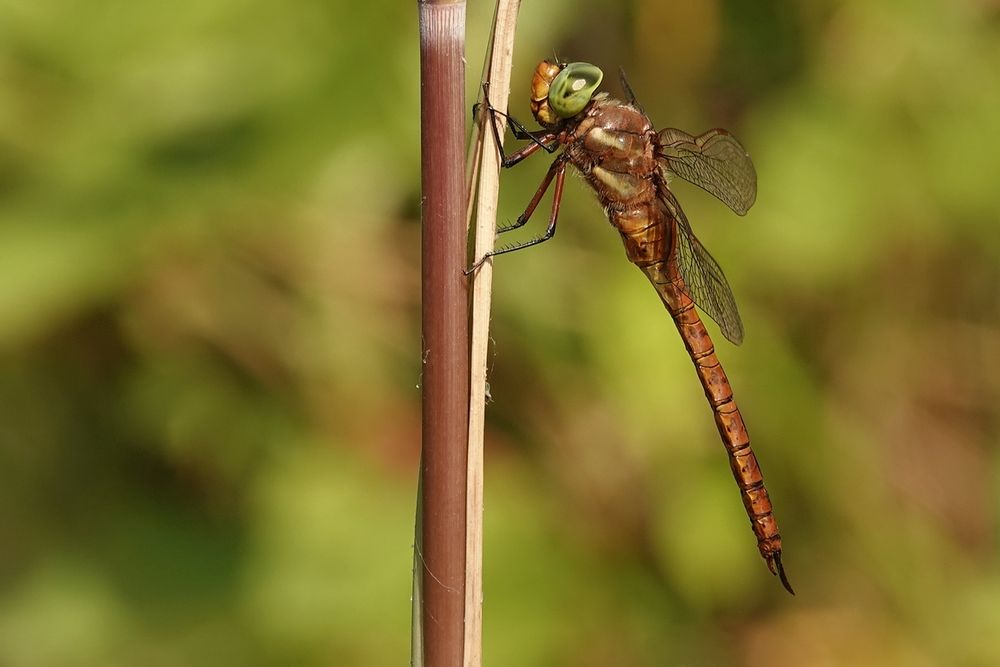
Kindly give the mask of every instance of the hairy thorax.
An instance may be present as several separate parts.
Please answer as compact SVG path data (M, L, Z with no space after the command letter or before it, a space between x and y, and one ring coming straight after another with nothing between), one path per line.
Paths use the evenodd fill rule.
M610 211L625 210L650 201L656 197L656 183L655 174L658 167L655 157L656 134L646 115L631 105L600 95L595 98L585 117L571 130L567 150L568 158L581 172L597 194L603 206Z
M576 166L595 191L611 222L621 233L629 260L643 267L662 261L668 255L670 230L659 202L657 187L663 187L656 158L658 137L645 114L633 106L603 96L596 97L582 120L568 132L566 153L570 162Z

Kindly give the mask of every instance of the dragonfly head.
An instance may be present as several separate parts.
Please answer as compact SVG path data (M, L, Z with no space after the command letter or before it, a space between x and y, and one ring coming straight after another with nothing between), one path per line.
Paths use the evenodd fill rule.
M570 118L581 112L591 100L603 77L603 72L597 67L591 64L582 62L567 63L555 63L545 60L538 65L532 78L531 91L531 110L536 120L544 127L552 127L564 119Z

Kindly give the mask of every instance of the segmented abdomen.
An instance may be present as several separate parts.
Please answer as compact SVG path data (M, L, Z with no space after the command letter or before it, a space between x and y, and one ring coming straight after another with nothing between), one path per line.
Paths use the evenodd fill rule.
M717 427L727 452L734 477L740 489L742 500L758 542L759 551L774 574L780 566L781 539L759 466L750 444L749 434L733 396L733 390L715 352L715 347L692 301L682 289L683 283L675 264L668 258L642 268L656 288L672 317L694 364L707 398L713 411Z
M629 260L641 268L655 287L674 321L694 364L710 405L761 554L772 573L779 575L790 592L781 563L781 540L758 463L750 445L749 435L733 396L732 388L715 352L713 343L691 300L684 291L684 284L673 258L672 236L676 223L660 201L659 188L664 187L655 158L655 148L646 117L631 106L609 104L602 107L589 119L590 123L567 148L567 157L578 168L595 191L611 222L621 234Z

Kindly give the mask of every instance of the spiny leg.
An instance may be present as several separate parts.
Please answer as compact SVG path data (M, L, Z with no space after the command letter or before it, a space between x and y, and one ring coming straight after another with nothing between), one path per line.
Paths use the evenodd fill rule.
M501 160L501 165L505 168L511 167L533 154L541 148L552 154L558 149L558 143L551 143L556 141L557 133L547 130L531 131L513 117L497 109L490 103L488 95L488 83L483 83L484 100L487 110L490 114L490 124ZM506 119L507 124L515 138L521 140L529 140L531 143L508 156L504 152L501 142L500 132L495 121L497 115ZM479 102L473 108L474 115L478 112Z
M503 116L506 120L508 126L515 138L522 140L528 140L537 141L538 138L548 133L548 130L542 129L534 131L529 130L519 121L513 117L495 108L489 100L489 82L482 83L483 95L483 99L486 105L487 110L493 114ZM473 117L478 116L478 111L482 104L481 102L476 102L473 106Z
M524 211L517 219L514 223L496 228L496 233L500 234L518 229L526 224L534 212L550 185L552 181L558 174L561 179L565 169L565 160L559 158L553 162L535 193ZM558 208L562 190L561 180L557 184L557 188L553 204L554 208Z
M538 143L549 131L545 129L541 129L533 131L526 128L522 123L512 116L492 106L488 99L484 97L487 111L496 116L500 116L506 119L506 123L508 128L516 139L521 140L526 140ZM484 102L476 102L473 106L472 112L474 117L478 117L479 111ZM489 85L484 82L484 94ZM545 146L541 146L552 152L554 148L549 149Z
M555 178L555 188L549 222L546 232L541 236L494 250L487 253L470 267L465 273L467 275L477 270L488 258L537 245L552 238L555 232L563 191L566 167L566 161L561 155L553 163L532 199L516 223L503 229L505 231L523 226L534 212L551 183Z
M562 194L563 180L566 169L566 159L560 156L553 162L535 193L521 215L517 216L517 220L508 225L497 227L497 234L502 234L523 227L529 220L551 184L554 177L558 176L555 194L552 201L553 212L558 212ZM555 234L555 218L550 218L549 226ZM520 250L523 246L516 244L517 248L512 246L503 252L510 252L510 250ZM553 236L546 231L549 236L541 240L547 240ZM530 245L534 245L534 241L524 241ZM494 251L494 254L501 254L502 251Z

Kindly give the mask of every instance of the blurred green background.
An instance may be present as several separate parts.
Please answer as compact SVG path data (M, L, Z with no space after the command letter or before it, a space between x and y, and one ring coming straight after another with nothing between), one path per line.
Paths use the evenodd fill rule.
M488 665L1000 665L1000 180L1000 4L994 0L634 0L525 2L519 25L511 111L527 121L526 91L535 62L552 54L602 65L613 93L620 64L655 124L697 132L720 125L740 136L759 168L759 201L745 220L687 184L676 188L695 229L727 272L748 329L742 348L716 338L765 472L785 542L785 563L798 595L789 598L759 558L704 397L671 321L580 180L571 179L555 241L496 261L487 444L485 654ZM0 0L0 665L400 665L408 663L411 550L420 411L418 50L415 3L244 0L39 2ZM541 156L504 175L501 218L516 218L547 167ZM477 87L492 6L469 6L469 105Z

